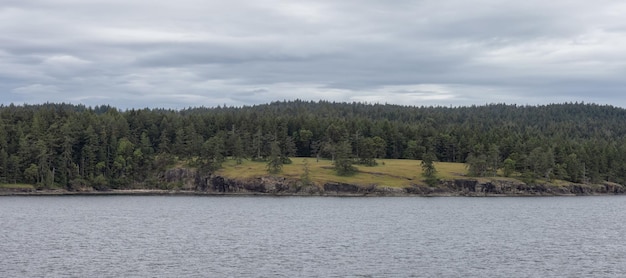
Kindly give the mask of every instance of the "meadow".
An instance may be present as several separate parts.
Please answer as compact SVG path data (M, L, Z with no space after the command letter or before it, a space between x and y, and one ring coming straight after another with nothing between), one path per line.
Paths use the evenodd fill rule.
M382 186L395 187L407 187L413 184L425 184L422 175L421 160L397 159L377 159L378 166L371 166L355 165L358 171L354 174L349 176L338 176L335 171L331 160L311 158L292 157L292 163L283 165L282 172L275 175L293 179L301 179L305 171L305 162L308 167L310 180L317 184L323 184L329 182L337 182L361 185L370 185L374 184ZM215 173L225 177L236 179L246 179L265 176L269 175L267 171L267 163L247 160L244 160L242 164L237 165L234 160L229 160L224 163L222 168ZM461 163L439 162L435 162L435 166L437 170L437 177L440 179L452 179L464 177L467 171L465 164Z

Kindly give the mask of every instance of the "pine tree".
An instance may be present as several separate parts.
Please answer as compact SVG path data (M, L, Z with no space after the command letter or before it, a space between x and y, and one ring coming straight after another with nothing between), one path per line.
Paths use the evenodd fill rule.
M422 174L425 179L425 182L430 186L434 186L438 183L437 172L434 163L436 157L435 157L434 153L430 152L428 152L424 157L421 163L422 170Z
M301 185L304 187L311 185L310 169L309 166L308 161L307 159L303 159L303 173L301 176Z
M510 157L504 160L503 173L505 177L509 177L514 173L516 165L516 161L512 159Z
M337 145L335 149L335 154L336 152L334 163L334 167L338 175L342 176L346 176L354 174L356 172L356 168L351 164L353 164L352 157L352 149L351 145L349 141L342 141Z
M244 153L244 149L243 142L240 136L237 135L234 140L233 145L233 157L235 160L237 165L239 165L243 163Z
M273 174L277 174L281 172L282 170L283 164L283 160L281 152L279 145L277 141L275 141L271 143L271 149L267 164L267 169L268 173Z

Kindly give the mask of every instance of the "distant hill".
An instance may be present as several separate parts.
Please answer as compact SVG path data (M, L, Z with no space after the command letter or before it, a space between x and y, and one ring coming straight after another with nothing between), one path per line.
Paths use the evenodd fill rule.
M373 165L381 158L421 159L428 155L441 162L462 162L468 165L468 174L474 176L510 176L530 182L536 179L557 179L580 183L609 181L624 184L626 180L626 110L614 106L578 103L525 106L498 104L464 107L417 107L381 104L317 102L295 100L240 107L190 108L183 110L151 109L120 110L109 106L88 107L68 104L14 105L0 107L0 183L33 184L40 188L63 188L71 190L87 185L102 189L148 187L162 171L179 162L208 171L215 171L226 159L266 161L272 157L272 150L288 164L288 157L317 157L326 158L345 157L355 164Z

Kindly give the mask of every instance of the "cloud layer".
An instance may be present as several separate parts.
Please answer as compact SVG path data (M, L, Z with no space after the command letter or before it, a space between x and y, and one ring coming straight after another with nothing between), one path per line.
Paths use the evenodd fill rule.
M622 18L626 11L626 2L598 0L593 2L576 0L536 1L461 0L383 1L275 1L210 1L190 0L168 1L99 1L58 0L20 1L7 0L0 7L0 93L3 104L14 103L69 102L90 105L109 104L123 108L159 107L182 108L191 106L242 105L289 99L380 102L413 105L463 105L499 102L527 104L573 101L605 103L626 107L626 101L622 96L626 86L626 22Z

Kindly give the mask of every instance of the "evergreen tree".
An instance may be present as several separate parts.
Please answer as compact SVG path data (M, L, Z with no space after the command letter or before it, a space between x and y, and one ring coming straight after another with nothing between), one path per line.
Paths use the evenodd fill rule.
M309 166L308 161L307 159L303 159L303 173L301 176L301 183L303 187L309 186L312 184L310 174L310 170Z
M490 175L495 177L497 174L497 172L500 167L500 151L498 146L494 144L490 144L488 152L487 157L486 159L488 164L487 168Z
M203 144L202 149L201 156L197 160L200 168L204 171L214 171L220 168L225 159L224 155L225 151L224 141L221 135L219 134L210 138Z
M281 151L278 142L275 141L271 143L271 150L270 155L268 159L267 165L267 169L268 173L273 174L277 174L281 172L282 170L283 164L283 160Z
M9 168L9 157L5 149L0 149L0 183L7 183L10 175Z
M147 178L158 176L174 164L188 164L209 169L218 169L225 157L231 156L239 162L245 157L267 161L271 155L271 142L277 142L283 164L292 156L313 156L332 159L338 172L354 172L353 162L375 165L376 159L401 157L421 160L434 154L434 161L467 163L469 176L494 176L501 168L504 175L516 177L518 172L526 181L560 179L572 182L610 182L626 183L626 124L626 109L603 105L574 103L534 106L522 106L498 104L468 107L415 107L375 104L291 101L241 107L195 108L181 110L149 109L123 111L109 106L88 107L53 103L40 105L0 106L0 182L38 184L43 188L73 188L94 182L106 188L144 183Z
M509 177L513 174L515 170L516 164L515 160L514 160L509 157L510 158L508 158L504 160L503 173L505 177Z
M338 175L342 176L346 176L354 174L356 172L356 168L351 164L353 164L352 155L352 147L349 141L343 141L338 144L335 149L336 156L334 162L334 167Z
M472 152L468 157L467 159L468 175L473 176L479 177L483 177L487 175L489 167L489 166L486 155L483 154L475 155Z
M240 136L236 136L234 140L233 147L233 157L238 165L243 163L244 153L244 147L243 142Z
M430 152L428 152L424 157L421 163L422 173L423 177L425 178L425 182L430 186L434 186L438 183L437 172L437 171L434 164L435 158L435 157L434 153Z
M296 136L298 144L299 142L298 154L302 156L310 156L312 153L311 141L313 137L313 132L307 129L301 129L297 132Z
M364 138L359 141L358 146L359 144L360 153L358 157L359 159L359 163L368 166L373 166L377 165L375 159L377 155L377 152L374 141L372 138Z

